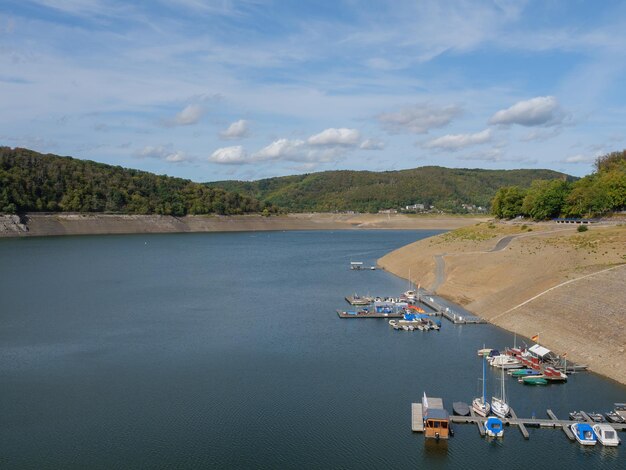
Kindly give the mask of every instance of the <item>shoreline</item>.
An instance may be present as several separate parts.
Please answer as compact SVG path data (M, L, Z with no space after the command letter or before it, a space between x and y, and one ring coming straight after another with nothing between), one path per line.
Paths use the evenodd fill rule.
M0 215L0 238L79 235L135 234L142 233L186 233L297 230L348 230L371 229L416 230L420 229L449 230L471 225L489 219L485 217L431 215L419 216L399 214L352 214L304 213L266 216L258 215L246 215L230 216L204 215L179 217L158 215L124 215L73 213L58 213L52 214L30 213L20 217L16 215Z
M493 325L526 338L538 335L540 344L580 364L588 365L590 371L626 385L626 338L618 333L626 330L626 316L623 311L626 295L623 286L626 282L626 225L594 224L587 232L579 233L575 227L558 227L553 223L524 222L500 223L470 227L421 240L389 253L378 260L379 267L405 280L411 272L411 281L464 308Z

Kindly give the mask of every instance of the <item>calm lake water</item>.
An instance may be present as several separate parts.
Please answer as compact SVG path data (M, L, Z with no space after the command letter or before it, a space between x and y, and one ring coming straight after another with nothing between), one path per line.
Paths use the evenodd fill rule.
M410 404L426 393L442 397L449 409L453 401L469 401L477 395L481 364L475 353L481 346L502 347L513 343L513 335L488 325L454 326L444 320L441 332L404 332L392 330L385 320L341 320L334 311L347 305L342 298L351 293L397 295L407 289L407 282L382 271L350 272L349 261L372 262L390 250L435 233L431 231L331 231L147 235L0 240L0 467L5 468L458 468L626 468L625 449L588 448L569 442L560 430L532 429L526 442L516 428L506 428L503 440L481 439L474 425L456 426L456 436L437 445L410 431ZM544 417L547 407L563 418L573 409L607 412L615 401L626 401L626 388L589 373L573 375L567 384L534 389L509 380L506 386L517 415ZM490 395L498 385L495 371L488 370L487 387Z

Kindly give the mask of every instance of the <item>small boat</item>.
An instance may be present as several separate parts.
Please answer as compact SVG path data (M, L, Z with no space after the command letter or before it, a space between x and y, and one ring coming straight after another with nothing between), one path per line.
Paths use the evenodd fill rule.
M528 376L541 375L541 372L533 369L515 369L510 372L513 377L519 377Z
M506 401L505 387L504 376L504 369L501 369L501 389L499 397L492 397L491 406L492 412L496 415L501 418L506 418L510 412L510 408Z
M453 405L453 412L455 415L462 416L466 416L470 415L470 409L467 403L463 402L454 402Z
M476 414L485 417L489 414L490 410L490 403L486 402L485 381L485 368L486 360L483 356L483 364L482 387L482 396L474 399L472 403L472 407Z
M500 368L505 369L512 369L524 367L523 366L522 362L514 357L504 354L500 354L500 355L492 357L490 363L491 366Z
M600 423L604 421L604 419L601 413L592 412L586 414L590 417L593 422Z
M607 421L614 423L625 423L626 421L615 411L609 411L611 412L606 412L605 414Z
M594 424L592 427L593 431L597 438L600 443L605 446L617 446L620 444L620 440L615 429L611 426L607 424Z
M485 421L484 426L485 432L488 436L493 437L502 437L504 432L503 422L498 418L494 417L490 417Z
M585 418L580 411L569 412L569 419L575 421L581 422L585 422L586 420Z
M523 384L528 385L547 385L548 381L544 378L539 376L526 376L519 379Z
M592 428L589 424L577 422L578 423L571 424L570 428L578 442L583 445L595 445L597 441L596 436Z
M482 348L484 349L480 349L477 351L477 355L481 357L488 356L489 354L492 350L491 348Z

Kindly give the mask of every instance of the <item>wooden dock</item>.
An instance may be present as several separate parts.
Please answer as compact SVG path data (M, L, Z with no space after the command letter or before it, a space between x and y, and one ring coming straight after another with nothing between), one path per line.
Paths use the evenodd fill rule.
M411 409L412 411L412 432L423 432L424 430L423 414L422 403L412 403Z
M520 430L520 431L525 439L529 439L529 434L523 422L519 422L518 426ZM511 407L510 410L511 418L515 420L519 420L515 412Z
M576 439L575 438L569 427L569 425L565 426L561 426L561 428L564 432L567 437L570 441L574 441ZM547 411L548 416L554 421L557 422L559 421L557 417L552 411L553 410L549 409Z

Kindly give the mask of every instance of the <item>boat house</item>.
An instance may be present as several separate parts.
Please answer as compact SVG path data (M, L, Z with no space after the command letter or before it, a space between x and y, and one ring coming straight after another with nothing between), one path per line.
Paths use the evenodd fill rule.
M428 397L424 396L422 402L424 421L424 434L426 438L441 439L448 439L450 435L450 421L448 412L443 407L443 402L440 398Z

